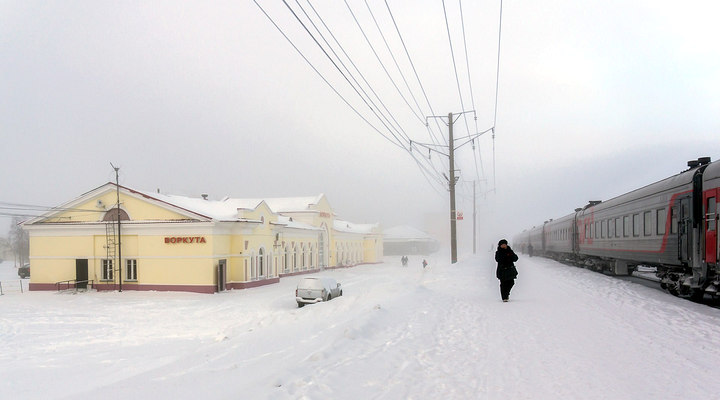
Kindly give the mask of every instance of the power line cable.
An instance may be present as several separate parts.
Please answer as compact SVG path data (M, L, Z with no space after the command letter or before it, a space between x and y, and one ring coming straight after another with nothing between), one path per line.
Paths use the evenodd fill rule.
M463 38L463 43L465 55L466 62L466 66L468 77L468 82L470 91L470 95L472 104L472 109L476 110L474 99L470 69L469 62L469 57L467 49L466 33L465 29L464 20L464 16L462 6L462 0L459 0L459 5ZM478 169L478 163L477 158L474 151L473 151L473 155L475 160L475 164L476 174L478 175L478 179L484 179L484 170L482 160L482 156L478 144L478 154L480 157L480 169L482 172L482 177ZM474 112L475 132L478 132L477 118L477 114L478 113ZM475 145L473 141L473 150L475 149Z
M379 25L377 20L367 0L365 0L366 6L385 45L387 50L391 57L410 95L421 114L424 114L418 103L416 98L413 93L396 59L392 50L391 49L383 32ZM417 117L420 122L424 124L422 117L413 111L413 114Z
M393 86L401 97L408 107L412 108L392 77L384 64L378 54L365 32L358 20L355 14L347 1L348 0L344 0L347 7L355 22L373 53L380 64L383 70L388 77Z
M347 77L318 41L299 17L286 0L282 0L283 2L306 32L330 61L347 82L361 99L367 105L370 110L380 121L397 141L397 143L400 147L405 148L403 143L378 116L375 110L365 99L359 92L357 88L353 85ZM407 138L408 142L409 138Z
M412 141L402 127L387 108L382 100L372 87L371 85L349 55L317 10L309 0L306 0L308 4L334 41L368 87L369 89L383 106L387 112L403 132L412 145ZM302 6L298 2L298 5L306 16L310 21L328 46L344 67L348 70L348 74L352 77L352 74L328 42L324 37ZM441 174L441 173L431 160L426 160L423 156L423 160L434 170L438 178ZM359 82L353 77L353 80L360 86ZM416 162L417 163L421 163L412 155ZM426 167L425 169L426 172L430 173ZM407 151L412 152L412 148ZM363 89L363 93L367 93Z
M445 5L445 0L442 1L446 26L451 54L452 61L459 95L464 119L468 135L470 135L469 128L466 117L464 104L458 72L454 55L454 50L452 42L447 13Z
M402 141L393 133L388 126L384 124L373 108L367 102L350 81L306 26L295 12L285 0L282 1L316 44L341 74L346 81L360 97L395 139L397 143L391 139L371 123L353 106L338 91L309 60L303 53L285 33L273 19L256 0L254 0L256 5L281 34L291 45L306 62L337 95L367 124L387 140L409 153L411 151L404 146ZM439 178L440 173L431 161L423 159L438 175L432 174L414 154L410 154L421 169L421 171L431 185L428 175L437 181L442 184L442 182Z
M379 102L395 124L394 126L383 112L381 113L386 122L392 126L395 131L405 139L409 141L409 136L379 96L351 58L337 39L313 5L307 0L308 4L311 8L324 27L333 39L350 63L355 69L368 88ZM378 109L380 109L371 98L354 76L353 74L323 35L299 2L295 1L333 54L344 68L355 83L372 104Z
M493 190L497 189L496 188L495 147L495 136L497 116L498 102L499 75L500 65L501 38L502 18L502 0L500 0L499 24L498 35L498 52L497 59L496 80L495 101L494 114L492 135L493 145Z
M341 98L344 103L354 111L356 115L360 118L375 131L392 144L398 147L405 149L401 144L394 141L383 133L369 121L351 104L337 90L308 59L302 52L277 24L267 12L260 5L257 0L253 0L256 5L273 25L307 63L333 91L337 95Z
M385 0L386 7L395 27L397 33L407 57L412 67L415 76L419 84L424 97L431 111L432 116L436 114L430 102L424 87L419 77L419 75L410 55L406 45L393 14L388 4L387 0ZM441 128L437 119L435 121L441 136L444 140L447 146L447 140L444 136ZM439 143L432 133L433 132L429 129L429 125L426 122L426 126L428 126L428 130L432 137Z

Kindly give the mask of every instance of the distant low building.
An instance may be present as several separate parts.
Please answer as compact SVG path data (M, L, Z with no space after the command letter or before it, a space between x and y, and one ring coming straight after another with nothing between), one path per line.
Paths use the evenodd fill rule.
M58 285L92 284L97 290L162 290L210 293L227 289L239 289L275 283L283 276L315 272L328 268L379 262L382 254L382 237L378 224L356 224L338 219L323 194L311 197L208 200L206 195L196 198L141 191L108 183L38 217L25 221L22 225L29 233L32 270L30 290L55 290Z
M418 229L408 226L397 226L383 231L383 255L401 255L424 254L429 254L438 250L440 246L439 242L428 234Z

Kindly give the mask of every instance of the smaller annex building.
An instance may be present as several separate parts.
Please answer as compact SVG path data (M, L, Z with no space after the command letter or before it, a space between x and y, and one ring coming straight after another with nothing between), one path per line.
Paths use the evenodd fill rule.
M211 293L228 289L240 289L275 283L283 276L315 272L322 269L380 262L383 252L382 236L378 224L358 224L338 219L323 193L314 197L209 200L206 195L196 198L141 191L112 183L107 183L22 224L29 234L31 267L30 290L55 290L62 287L83 287L89 285L98 290L151 290Z
M405 255L430 254L436 252L440 246L438 241L428 234L420 230L410 226L397 226L383 230L384 242L383 248L384 250L384 255Z

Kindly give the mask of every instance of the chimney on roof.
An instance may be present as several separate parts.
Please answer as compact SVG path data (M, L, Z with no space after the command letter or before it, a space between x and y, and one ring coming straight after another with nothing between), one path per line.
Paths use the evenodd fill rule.
M208 199L208 194L204 193L202 194L201 195L204 200L206 200Z

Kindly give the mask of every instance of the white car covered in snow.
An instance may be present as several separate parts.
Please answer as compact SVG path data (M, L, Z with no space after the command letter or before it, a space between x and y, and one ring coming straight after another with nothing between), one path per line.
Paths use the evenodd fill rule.
M301 279L297 286L295 294L298 307L302 307L306 304L311 304L330 300L335 297L342 296L342 287L335 279L323 277L309 277Z

